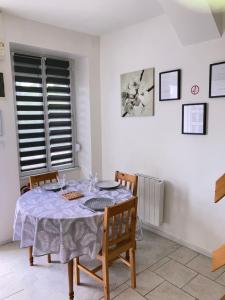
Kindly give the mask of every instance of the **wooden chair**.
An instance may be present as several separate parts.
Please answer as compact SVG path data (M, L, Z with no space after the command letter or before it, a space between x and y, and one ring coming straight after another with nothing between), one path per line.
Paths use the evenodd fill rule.
M37 175L33 175L29 177L30 189L32 189L36 187L40 186L43 184L50 182L56 182L57 180L58 175L58 171L52 171L54 172L45 173ZM33 248L31 245L29 248L29 256L30 266L33 266L33 258L32 254ZM48 263L51 263L51 256L52 255L48 254Z
M103 244L102 249L96 258L102 262L99 266L91 270L79 262L79 258L75 258L75 270L76 284L80 285L80 270L84 272L103 285L104 291L104 300L110 300L109 277L109 267L114 261L118 259L123 262L126 266L130 268L131 276L131 287L136 289L136 273L135 252L136 248L135 235L136 229L137 207L137 197L134 197L122 203L105 209L104 213L103 232ZM70 300L73 300L73 288L71 284L72 280L71 277L73 273L73 264L71 261L68 265L70 284ZM122 254L127 252L129 250L129 259L127 260ZM102 277L96 274L96 273L102 269Z
M133 196L137 196L138 177L137 175L132 175L125 173L121 173L123 172L116 171L115 174L115 181L117 181L122 185L126 187L131 191ZM126 259L129 260L129 250L126 254Z
M219 269L225 265L225 244L224 244L221 246L212 253L212 270L213 272ZM217 203L222 199L225 197L225 174L224 174L216 181L215 188L215 195L214 202ZM220 299L221 300L225 300L225 295Z
M131 190L133 196L137 196L137 190L138 180L138 176L120 172L118 171L116 171L115 174L115 181L121 182L119 183L124 186L125 186Z

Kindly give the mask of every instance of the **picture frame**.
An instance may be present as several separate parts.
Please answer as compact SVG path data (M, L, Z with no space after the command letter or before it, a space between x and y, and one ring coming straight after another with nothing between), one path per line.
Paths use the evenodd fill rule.
M181 69L175 69L177 70L173 70L162 72L159 73L159 101L163 101L178 100L181 98Z
M214 98L225 97L225 62L220 62L216 63L210 64L209 71L209 98Z
M155 90L155 71L154 67L143 69L136 71L120 74L121 100L121 117L125 118L128 117L137 117L154 116L154 102L155 96L154 98Z
M3 75L3 73L0 73L0 97L5 97L4 80Z
M206 125L207 111L207 103L191 103L187 104L183 104L182 107L182 134L202 135L206 135L207 131Z
M2 116L2 112L0 109L0 137L3 136L3 127Z

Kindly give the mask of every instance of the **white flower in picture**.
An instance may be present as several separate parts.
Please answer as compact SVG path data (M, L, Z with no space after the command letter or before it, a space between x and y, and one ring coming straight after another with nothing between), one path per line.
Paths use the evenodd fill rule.
M154 111L153 112L154 106L154 68L147 69L124 74L121 75L121 95L122 117L141 116L152 116Z

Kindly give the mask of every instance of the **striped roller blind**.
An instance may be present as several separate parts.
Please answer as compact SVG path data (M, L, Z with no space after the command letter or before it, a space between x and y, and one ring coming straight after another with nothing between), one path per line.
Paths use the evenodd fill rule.
M14 65L15 89L18 133L18 143L21 174L31 174L46 170L69 168L74 166L72 120L71 102L70 73L70 65L69 61L55 59L43 57L37 57L14 53L13 58Z

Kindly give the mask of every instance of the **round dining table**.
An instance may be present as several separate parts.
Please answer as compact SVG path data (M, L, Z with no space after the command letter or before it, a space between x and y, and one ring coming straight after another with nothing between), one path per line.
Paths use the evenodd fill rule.
M85 207L85 202L92 198L112 198L115 204L129 199L131 196L131 191L121 186L115 189L103 190L94 187L90 193L89 188L89 180L80 180L69 182L63 192L78 191L83 194L83 197L71 201L67 200L63 197L62 192L57 192L47 191L41 187L36 188L27 192L20 197L17 202L16 207L14 223L14 234L13 239L20 242L20 248L33 246L33 257L49 254L58 254L61 263L67 263L72 259L84 255L88 255L92 258L96 257L100 250L102 245L102 234L103 212L98 212L92 211ZM141 236L140 225L136 233Z

